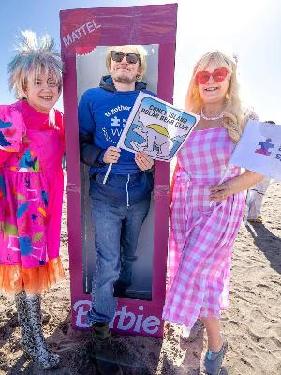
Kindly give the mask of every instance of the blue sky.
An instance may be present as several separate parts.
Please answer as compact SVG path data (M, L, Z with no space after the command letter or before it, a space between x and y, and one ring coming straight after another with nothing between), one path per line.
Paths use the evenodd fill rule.
M59 32L59 9L105 6L123 6L170 3L179 2L177 44L175 72L174 102L178 107L183 107L185 93L193 64L200 55L210 49L222 49L227 52L238 54L241 88L242 95L246 104L253 107L263 121L271 119L281 124L281 107L280 103L281 73L281 2L277 0L183 0L176 1L146 0L55 0L47 2L40 0L6 0L1 7L0 43L1 47L0 54L0 103L8 103L14 100L13 95L8 90L6 69L8 63L11 58L16 35L23 29L31 29L40 34L48 33L54 37L58 48L60 47ZM60 100L59 107L63 106Z

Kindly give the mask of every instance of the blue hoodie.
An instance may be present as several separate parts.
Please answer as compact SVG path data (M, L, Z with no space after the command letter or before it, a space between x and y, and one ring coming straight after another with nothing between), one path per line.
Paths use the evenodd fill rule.
M115 89L111 76L106 76L101 79L99 87L90 89L84 92L79 103L79 130L80 142L81 160L85 163L91 166L90 171L90 175L97 173L105 173L109 165L102 162L105 151L110 146L116 146L119 140L131 110L140 91L153 95L154 94L146 90L146 84L142 82L136 82L136 89L133 91L122 92ZM122 149L118 163L112 165L111 173L116 174L129 174L141 172L134 160L135 156L134 154Z

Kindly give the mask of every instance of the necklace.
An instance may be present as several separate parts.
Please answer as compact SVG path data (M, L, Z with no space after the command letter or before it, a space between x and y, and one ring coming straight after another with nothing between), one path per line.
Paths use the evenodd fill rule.
M217 120L222 118L223 116L223 112L222 112L216 116L210 117L206 116L203 112L201 108L200 115L204 120Z

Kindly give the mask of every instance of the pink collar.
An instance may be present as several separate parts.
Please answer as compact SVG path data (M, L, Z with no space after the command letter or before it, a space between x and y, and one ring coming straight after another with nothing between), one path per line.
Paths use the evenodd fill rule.
M49 114L43 113L36 110L31 106L29 104L26 99L23 99L19 101L20 107L19 107L22 113L23 119L26 127L29 128L44 129L49 128Z

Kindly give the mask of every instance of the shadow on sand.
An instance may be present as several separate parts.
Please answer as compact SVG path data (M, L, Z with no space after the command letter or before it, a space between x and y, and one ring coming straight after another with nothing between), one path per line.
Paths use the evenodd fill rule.
M251 234L254 240L255 245L263 252L266 257L270 262L272 268L280 274L281 274L281 239L276 236L261 223L247 223L246 227L247 231Z

